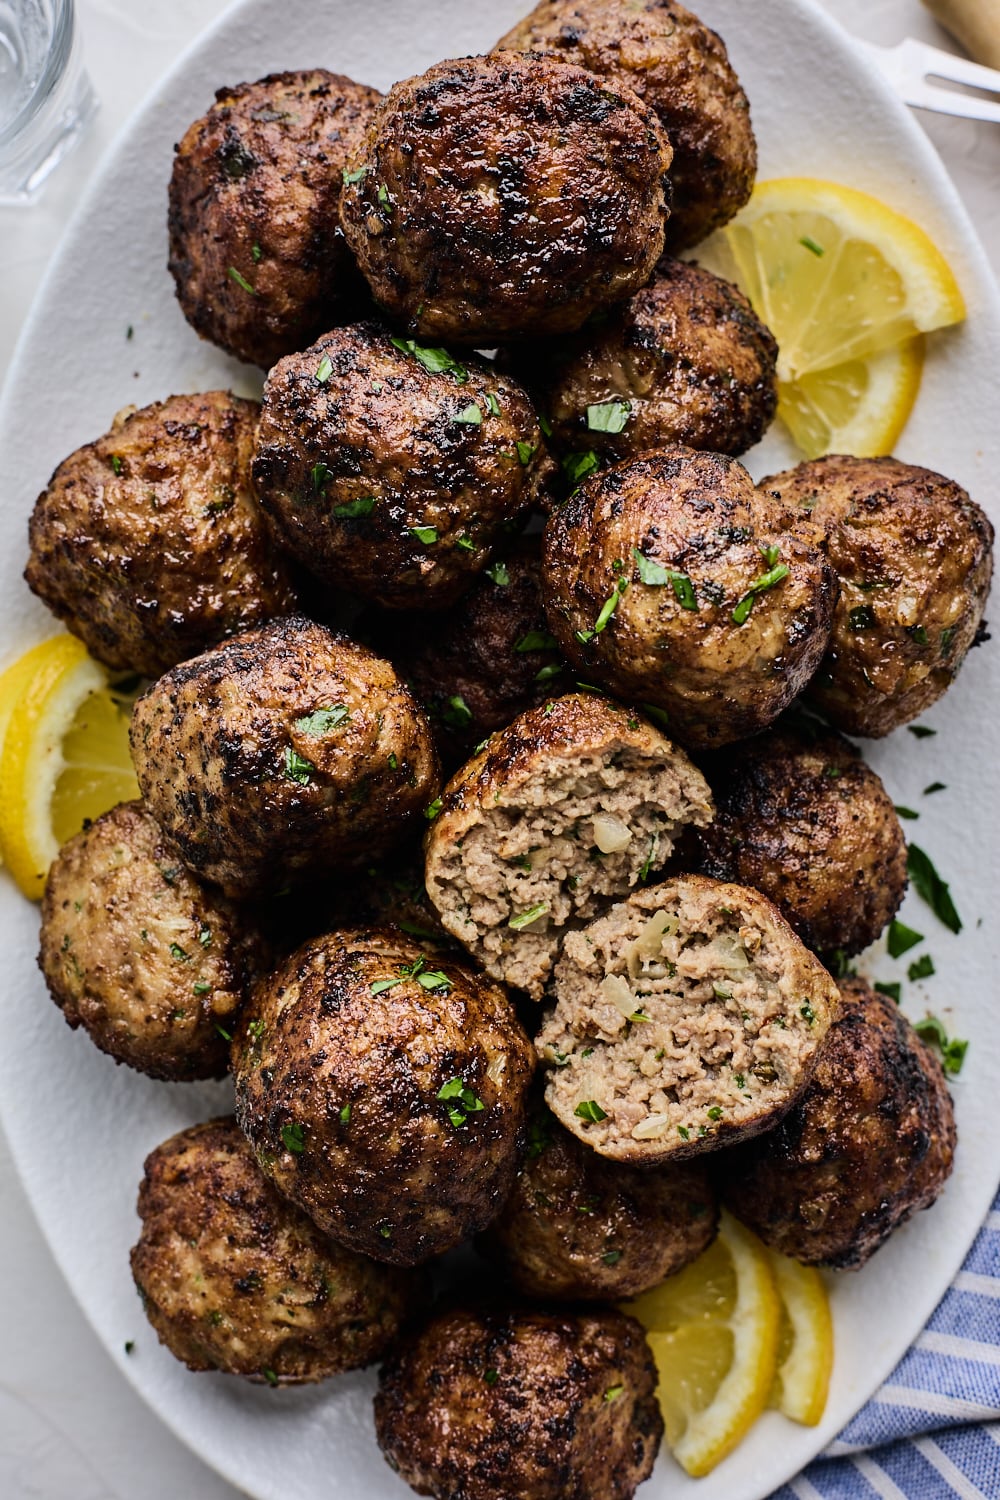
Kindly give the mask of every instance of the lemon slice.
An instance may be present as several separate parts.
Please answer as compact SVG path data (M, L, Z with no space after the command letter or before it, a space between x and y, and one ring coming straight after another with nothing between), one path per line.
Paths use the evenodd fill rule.
M856 359L802 376L797 382L780 382L778 413L806 458L815 458L827 453L846 453L860 458L891 454L906 424L919 391L926 343L922 335L864 359Z
M90 819L138 793L128 747L128 711L111 690L106 672L86 654L84 646L73 637L63 634L33 649L0 678L0 728L4 729L0 762L0 851L21 891L34 900L41 897L47 872L62 843Z
M768 1403L777 1368L780 1304L767 1252L757 1239L729 1215L723 1212L718 1238L699 1259L626 1307L644 1324L659 1372L658 1394L666 1428L666 1439L676 1459L691 1476L704 1476L735 1448Z
M769 1250L768 1256L781 1302L781 1318L778 1351L778 1364L769 1404L796 1422L812 1426L821 1420L827 1400L834 1353L833 1327L827 1292L820 1273L814 1267L807 1267Z

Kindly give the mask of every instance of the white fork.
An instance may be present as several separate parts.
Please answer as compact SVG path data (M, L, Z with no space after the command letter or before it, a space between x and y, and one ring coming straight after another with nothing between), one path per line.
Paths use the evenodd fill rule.
M889 48L855 38L856 42L876 65L897 94L913 107L1000 124L1000 71L979 64L911 38ZM938 86L929 81L933 78L974 87L995 94L996 100L989 100Z

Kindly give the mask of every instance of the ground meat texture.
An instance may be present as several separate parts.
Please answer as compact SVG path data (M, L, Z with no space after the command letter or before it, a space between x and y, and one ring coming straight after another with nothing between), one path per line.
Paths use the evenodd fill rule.
M425 1291L422 1276L377 1264L329 1241L261 1175L250 1147L232 1117L208 1121L178 1133L148 1155L139 1194L140 1238L131 1253L132 1272L148 1318L163 1344L192 1371L218 1370L274 1385L305 1384L369 1364L382 1357Z
M501 1267L518 1291L529 1296L562 1300L615 1300L648 1290L696 1258L714 1239L719 1219L715 1192L701 1163L682 1163L652 1170L610 1163L563 1129L546 1109L540 1108L531 1120L527 1153L518 1181L499 1218L480 1239L480 1248Z
M264 895L330 872L363 865L400 842L438 788L438 767L427 721L388 663L354 642L300 617L289 617L237 637L166 674L137 701L131 722L131 743L137 778L150 808L189 867L233 896Z
M664 1427L655 1395L656 1368L641 1326L634 1319L612 1309L555 1313L524 1306L458 1307L439 1310L398 1348L384 1366L375 1403L376 1435L389 1464L416 1492L445 1500L497 1500L498 1495L528 1500L628 1500L652 1469Z
M655 110L674 150L671 171L673 206L666 233L668 247L675 251L695 244L733 217L750 197L756 175L757 153L748 100L730 63L723 40L675 0L544 0L500 41L498 49L538 53L580 65L615 86L630 88Z
M176 149L169 195L170 268L183 314L199 334L239 358L267 369L282 356L303 347L339 319L355 317L369 299L337 222L346 160L361 141L382 96L378 91L322 69L274 74L255 82L218 90L210 111L191 126Z
M841 1015L832 1028L812 1082L799 1103L774 1131L744 1147L723 1154L717 1159L724 1198L734 1213L775 1250L801 1262L841 1269L860 1269L900 1224L937 1200L952 1170L956 1136L953 1108L941 1066L894 1003L856 978L841 982Z
M809 682L828 646L837 582L821 550L821 533L806 521L790 531L785 510L757 492L746 470L733 459L679 446L636 458L591 477L549 518L544 535L543 574L549 625L567 657L585 679L666 714L670 730L682 743L701 748L717 747L751 735L770 724Z
M983 511L958 484L937 473L892 459L833 456L806 463L761 482L761 489L825 528L828 555L841 583L831 646L810 689L810 695L833 725L848 734L881 737L918 716L934 704L950 686L980 628L992 577L993 527Z
M284 358L268 376L253 465L255 489L287 548L316 576L388 608L437 609L453 602L490 563L493 548L504 529L532 505L552 468L533 407L522 388L483 359L466 356L456 362L446 352L395 339L377 323L364 323L333 331L303 353Z
M116 417L109 433L73 453L59 466L35 504L29 527L31 554L24 576L30 587L97 658L111 668L154 676L227 636L294 608L295 596L286 565L271 543L268 527L251 490L249 468L258 406L221 391L175 397L139 410L127 408Z
M534 1065L531 1046L502 990L464 965L427 950L398 931L338 931L306 944L258 991L233 1042L237 1116L266 1175L326 1233L348 1247L391 1264L412 1265L442 1253L483 1228L498 1213L512 1186L524 1141L526 1096Z
M614 304L647 282L663 250L672 151L655 113L626 87L612 88L579 67L553 61L500 54L445 62L392 89L351 162L341 206L343 229L378 302L418 337L487 348L506 339L574 331L594 312Z
M190 874L140 801L116 806L66 843L51 868L43 901L39 963L51 995L72 1028L82 1026L102 1052L152 1077L173 1080L221 1077L227 1070L228 1040L237 1012L267 957L252 927L231 903Z
M786 726L725 751L707 767L717 804L716 819L694 835L699 869L708 876L749 886L770 897L807 946L819 952L855 954L874 942L898 911L907 885L905 838L893 804L881 781L846 739L818 728L797 730Z
M547 1068L546 1101L561 1123L600 1154L618 1161L656 1165L708 1152L772 1128L802 1093L811 1077L838 1004L837 987L768 900L749 888L684 874L633 895L581 930L567 935L555 974L556 1005L536 1039L537 1050Z
M587 920L665 863L683 826L708 822L713 809L707 784L688 758L637 713L600 697L581 693L559 698L524 714L497 735L448 783L426 838L426 884L445 929L460 940L492 976L541 999L567 927Z

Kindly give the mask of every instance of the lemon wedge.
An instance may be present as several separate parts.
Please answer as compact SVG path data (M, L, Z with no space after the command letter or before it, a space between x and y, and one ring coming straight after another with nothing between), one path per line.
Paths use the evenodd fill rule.
M908 421L919 390L924 361L925 339L919 335L902 344L870 356L807 374L795 382L779 382L779 414L803 454L812 459L827 453L844 453L863 458L891 453Z
M781 1315L778 1351L778 1364L769 1404L794 1421L814 1427L821 1419L827 1402L834 1351L833 1328L827 1292L820 1273L814 1267L807 1267L769 1250L767 1254L781 1301Z

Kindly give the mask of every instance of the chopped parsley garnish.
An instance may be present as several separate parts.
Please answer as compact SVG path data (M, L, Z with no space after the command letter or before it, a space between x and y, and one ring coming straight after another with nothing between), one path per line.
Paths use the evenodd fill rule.
M519 653L526 653L558 649L558 642L549 632L533 630L526 633L515 643L515 651Z
M486 394L486 401L489 412L495 416L501 416L501 408L498 399L494 393L490 392Z
M907 856L907 871L918 894L932 909L945 926L955 934L960 932L963 925L951 898L948 884L940 877L928 855L916 845L909 844Z
M293 721L295 729L310 736L321 736L349 721L351 711L343 704L330 708L318 709L306 716Z
M417 981L423 988L429 991L448 991L452 986L452 982L448 976L441 971L426 971L416 975Z
M390 752L387 758L387 763L392 771L397 771L399 767L399 763L398 758L395 752Z
M291 1123L282 1127L280 1133L281 1139L286 1149L294 1154L301 1154L304 1150L305 1143L303 1127L297 1123Z
M272 1387L277 1387L280 1383L277 1375L271 1368L264 1368L261 1372L268 1385Z
M379 203L384 206L388 206L390 202L390 195L387 187L384 183L379 185L377 193L377 198Z
M499 1378L499 1373L497 1369L491 1367L484 1372L484 1381L490 1386L495 1385Z
M403 979L398 979L385 980L374 982L369 986L370 992L374 997L393 989L403 983Z
M262 1039L265 1029L265 1022L261 1019L255 1019L249 1023L248 1030L253 1039L258 1042Z
M247 293L254 296L256 295L256 290L249 282L239 271L236 267L230 266L227 272L228 277L243 290Z
M927 796L947 789L946 784L936 781L924 788L923 795Z
M909 965L907 976L910 981L915 981L931 977L936 972L933 960L929 954L925 954Z
M541 1156L551 1143L551 1134L549 1126L544 1116L532 1119L529 1124L526 1155L529 1160L536 1159Z
M889 929L887 941L888 951L893 958L898 958L924 940L924 935L910 928L897 919L891 922Z
M658 842L658 835L654 833L651 837L649 849L638 874L639 883L644 883L648 880L656 854Z
M894 810L901 819L910 820L917 820L920 814L906 806L896 805Z
M343 171L343 181L344 185L354 185L364 180L370 169L366 164L352 171L345 168Z
M630 418L632 407L629 401L613 401L605 403L587 405L587 425L589 430L614 435L623 432Z
M193 985L193 993L198 996L202 996L210 992L212 988L212 984L206 981L200 980Z
M814 255L821 258L825 253L824 248L808 235L800 237L799 243Z
M476 543L470 538L463 536L456 537L455 546L461 549L474 552L478 550Z
M387 1240L391 1238L392 1231L391 1226L385 1225L380 1226L379 1232L382 1237Z
M861 605L853 608L849 611L848 620L850 629L857 633L875 628L877 620L873 607L869 605Z
M946 1073L954 1076L960 1073L969 1044L968 1040L950 1039L943 1024L936 1016L930 1015L924 1019L914 1023L914 1029L924 1042L936 1048L940 1052L943 1069Z
M171 957L178 961L189 961L190 956L177 942L171 942L169 946L169 950Z
M683 1126L677 1126L678 1133L684 1141L689 1140L690 1136L689 1130Z
M729 1000L733 998L731 990L726 989L723 985L713 981L712 988L716 998L724 1000Z
M955 627L946 627L940 631L940 652L942 656L947 654L955 633Z
M216 1023L215 1029L222 1039L227 1042L232 1042L232 1034L220 1024Z
M484 569L485 575L491 579L497 586L504 587L508 586L510 582L510 576L506 563L499 561Z
M437 529L433 527L422 526L410 528L411 534L424 545L432 545L437 543L438 539L438 534Z
M124 1344L124 1351L126 1355L131 1355L135 1348L135 1340L127 1340Z
M469 425L481 425L483 418L483 413L479 405L475 403L471 403L460 412L454 415L452 419L454 423Z
M936 730L927 726L926 725L907 725L908 732L918 739L922 739L935 736L937 732Z
M668 569L643 555L637 547L633 551L641 582L649 586L663 586L670 584L678 601L684 609L696 611L699 609L692 580L686 573Z
M252 258L255 263L259 263L262 257L262 250L260 244L255 241L252 246Z
M348 1103L343 1106L339 1112L339 1119L342 1124L348 1124L351 1117L351 1104Z
M468 1124L468 1116L484 1109L484 1103L465 1083L461 1077L456 1076L444 1084L437 1093L436 1098L446 1104L449 1121L454 1128L460 1128Z
M375 496L368 495L333 507L332 513L335 518L342 519L357 519L366 517L372 513L375 503Z
M721 1107L716 1105L709 1108L707 1111L708 1118L713 1121L717 1121L722 1117L723 1111Z
M199 930L198 937L199 944L206 949L211 946L212 940L212 934L209 928L204 926Z
M110 460L113 471L117 477L122 473L123 466L121 458L116 454L112 455Z
M757 596L768 591L784 580L791 572L786 564L776 564L750 584L747 591L731 613L734 624L742 626L751 615Z
M531 925L549 910L549 905L546 901L528 908L525 912L510 918L507 925L511 930L519 931Z
M432 801L424 810L424 817L429 821L433 821L440 813L443 805L441 797Z
M579 1102L573 1112L576 1116L588 1122L599 1123L607 1118L607 1114L595 1100L585 1100Z
M610 621L622 596L628 587L628 581L620 578L614 592L604 603L596 619L592 631L576 631L576 637L582 644L586 644L598 634L602 633Z
M649 1023L651 1019L642 1009L639 1009L629 1015L627 1019L632 1023Z
M517 441L516 446L517 454L520 464L525 467L530 463L536 451L536 446L524 441Z
M616 1400L624 1391L624 1385L615 1385L607 1389L604 1393L604 1401L609 1402Z
M599 459L596 453L592 451L568 454L562 461L562 466L567 479L574 487L578 486L599 467Z
M311 784L311 774L315 769L314 764L304 757L292 746L288 746L285 751L284 760L284 773L287 778L303 786Z
M663 728L669 728L670 722L667 711L656 705L644 702L641 706L647 717Z
M321 493L332 475L332 471L324 461L319 461L310 471L312 487L315 493Z
M886 996L898 1005L901 999L901 982L875 982L874 989L878 992Z
M461 695L453 695L447 699L441 714L443 720L449 727L457 729L464 729L472 722L473 716L464 699Z
M439 347L422 346L412 339L406 340L394 338L390 341L396 349L415 358L425 370L433 374L451 374L457 383L462 384L466 383L469 377L467 368L456 361L448 351Z
M622 1257L622 1252L614 1248L603 1253L601 1259L605 1265L612 1266L618 1263Z
M536 682L543 683L550 681L564 670L564 665L561 663L554 663L541 668L534 679Z
M925 646L929 644L926 628L920 624L906 627L906 632L919 646Z
M813 1025L815 1018L815 1012L809 1003L805 1002L800 1007L799 1013L806 1021L809 1026Z
M324 354L315 372L315 378L319 384L325 384L329 379L333 372L333 366L332 362L328 356Z

